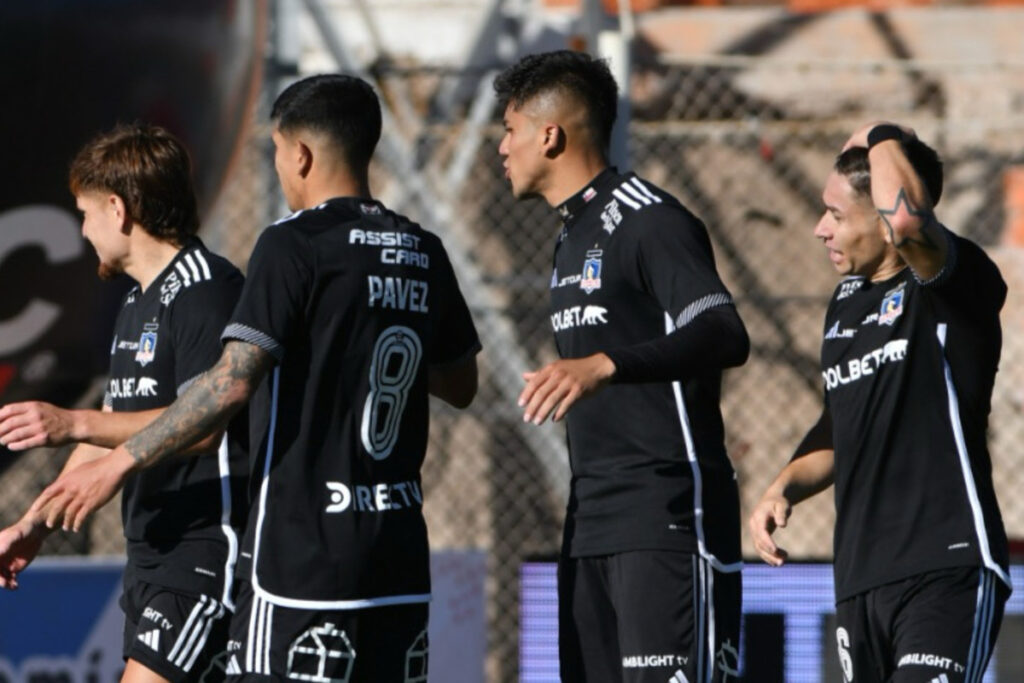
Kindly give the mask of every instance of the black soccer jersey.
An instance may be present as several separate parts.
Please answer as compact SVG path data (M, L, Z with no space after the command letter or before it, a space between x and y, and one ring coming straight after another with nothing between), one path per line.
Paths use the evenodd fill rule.
M566 523L568 552L577 557L646 549L693 551L726 564L739 563L739 505L735 474L724 449L724 430L719 406L721 368L711 367L683 381L611 384L595 396L576 403L566 417L572 480ZM576 358L651 341L687 324L713 307L732 305L732 300L716 271L710 242L704 225L670 195L634 175L607 170L560 208L565 223L555 251L551 290L551 319L560 356Z
M429 600L429 559L420 474L428 433L427 366L461 361L480 350L477 334L440 239L374 201L339 197L294 215L264 230L254 248L242 297L223 338L259 345L278 361L260 400L268 400L269 422L253 433L256 490L245 542L252 555L251 583L258 597L275 604L310 609L343 609Z
M838 285L826 314L822 360L827 406L832 414L837 518L834 542L837 600L920 572L962 565L985 565L1008 581L1006 537L993 489L986 433L991 395L1001 347L1000 312L1007 290L997 268L977 245L947 232L950 249L947 264L939 275L927 284L919 282L908 267L884 283L849 277Z
M173 456L128 478L122 495L122 512L131 575L160 586L224 598L232 575L238 544L237 532L245 514L246 451L233 440L225 438L217 453L184 459ZM215 364L221 353L220 334L238 299L244 279L231 263L207 250L197 238L189 241L143 293L137 285L127 293L117 319L111 352L110 375L104 403L115 412L147 410L169 406L195 378Z

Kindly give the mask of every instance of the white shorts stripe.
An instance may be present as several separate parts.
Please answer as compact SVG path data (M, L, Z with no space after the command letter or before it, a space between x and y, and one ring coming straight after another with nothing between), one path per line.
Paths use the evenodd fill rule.
M249 625L246 638L245 671L252 672L254 668L256 639L256 621L259 604L259 598L254 596L250 609L249 620Z
M169 657L176 666L183 667L184 664L191 655L202 633L208 630L206 626L208 622L212 622L212 618L221 608L220 604L213 600L202 596L203 600L206 605L200 617L192 628L187 641L176 658Z
M193 649L191 656L185 664L182 670L189 672L204 649L208 641L210 632L217 620L223 616L223 609L220 610L210 618L206 620L206 625L196 645Z
M697 641L698 645L695 649L697 657L695 672L698 683L704 680L704 649L699 645L705 639L705 611L706 607L705 590L705 563L695 554L694 559L695 570L694 575L695 584L694 589L697 602L696 610L697 624Z
M264 629L263 662L262 672L269 676L271 672L270 663L271 637L274 605L268 602L266 604Z
M969 683L980 682L984 674L984 670L991 653L991 631L994 609L994 574L982 568L979 573L979 587L971 643L967 659L965 675L965 681Z
M180 651L187 639L189 634L200 614L205 607L207 599L205 595L201 595L199 600L193 608L174 645L168 655L168 660L173 661Z
M707 603L708 625L708 631L706 640L708 655L706 673L706 679L707 683L711 683L713 677L715 658L716 629L714 603L714 570L708 561L706 570L707 580L707 589L705 598Z

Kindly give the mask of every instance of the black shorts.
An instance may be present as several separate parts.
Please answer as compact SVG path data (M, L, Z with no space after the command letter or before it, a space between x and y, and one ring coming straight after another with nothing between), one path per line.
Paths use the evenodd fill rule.
M928 572L875 588L838 603L836 638L840 663L845 679L858 682L929 683L980 682L996 642L1009 589L993 571L976 567L959 567Z
M228 681L279 681L283 680L328 681L335 683L426 683L428 658L428 602L347 610L314 610L290 608L272 604L255 595L249 582L241 581L231 626L227 671Z
M229 615L223 604L216 599L204 595L192 596L142 581L135 580L126 586L120 600L120 604L125 614L125 625L123 637L123 656L141 664L173 683L191 681L214 683L225 680L222 671L226 653Z
M670 551L635 551L600 557L564 558L559 563L559 652L562 683L702 683L737 679L741 598L741 572L719 572L706 560L693 554Z

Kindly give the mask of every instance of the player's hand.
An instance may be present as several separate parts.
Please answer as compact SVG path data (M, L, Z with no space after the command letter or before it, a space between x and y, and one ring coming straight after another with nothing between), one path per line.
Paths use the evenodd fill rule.
M771 566L782 566L788 557L788 553L782 548L776 545L772 535L777 528L784 528L787 524L791 511L791 504L783 496L766 494L756 506L749 520L748 524L755 548L763 560Z
M615 371L615 365L607 355L600 353L583 358L557 360L539 370L522 374L527 383L518 400L518 405L524 408L524 421L541 425L554 410L553 421L560 421L576 401L602 388L610 379Z
M18 588L17 575L32 562L38 553L46 534L46 527L40 522L33 521L31 515L27 515L15 524L0 531L0 588L14 590Z
M58 446L66 444L74 440L75 425L72 411L62 409L48 403L35 401L8 404L0 408L0 443L14 452L42 446Z
M866 124L855 131L842 147L842 152L852 147L868 147L868 133L875 127L879 125L894 125L900 128L908 138L916 138L916 132L911 128L887 121L876 120Z
M88 516L108 502L121 488L126 478L133 470L136 464L134 459L122 446L107 454L85 463L63 474L52 484L44 490L32 505L30 512L35 515L45 515L46 526L51 529L60 524L64 530L78 532Z

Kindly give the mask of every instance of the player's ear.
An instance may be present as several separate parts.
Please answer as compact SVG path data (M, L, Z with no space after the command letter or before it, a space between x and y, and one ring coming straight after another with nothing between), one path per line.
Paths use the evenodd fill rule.
M128 233L131 222L131 218L128 214L126 205L122 197L111 192L107 197L106 202L106 210L119 222L122 232Z
M309 174L312 168L314 155L312 148L299 138L296 145L297 165L298 171L301 177L305 179Z
M566 133L562 126L554 123L544 123L541 128L541 143L544 154L547 158L552 158L564 151L566 143Z

